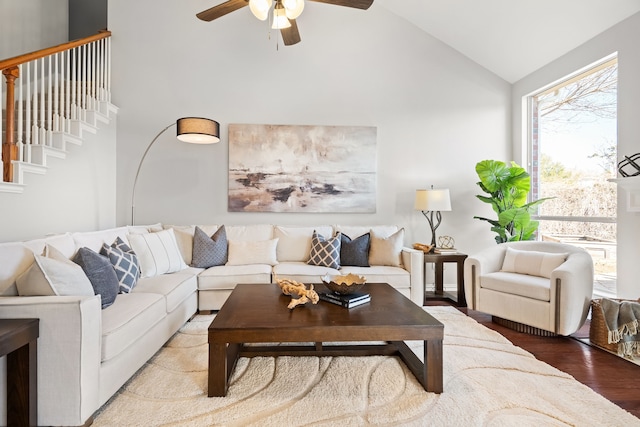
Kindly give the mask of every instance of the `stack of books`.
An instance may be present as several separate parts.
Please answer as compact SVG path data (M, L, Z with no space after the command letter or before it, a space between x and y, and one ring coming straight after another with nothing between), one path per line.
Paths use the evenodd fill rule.
M357 292L352 294L346 295L342 295L331 292L322 292L322 291L317 293L321 300L335 304L346 308L350 308L358 306L369 302L371 298L369 293L365 293Z
M439 254L454 254L458 253L458 250L454 248L435 248L434 251L434 253Z

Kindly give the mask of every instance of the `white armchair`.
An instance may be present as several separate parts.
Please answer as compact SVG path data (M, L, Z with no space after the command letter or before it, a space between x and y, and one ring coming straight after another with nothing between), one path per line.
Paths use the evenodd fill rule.
M524 241L504 243L491 247L467 258L465 262L465 289L468 307L495 316L493 320L518 330L543 335L548 334L569 335L577 331L584 323L588 313L593 289L593 262L590 256L584 249L555 242Z

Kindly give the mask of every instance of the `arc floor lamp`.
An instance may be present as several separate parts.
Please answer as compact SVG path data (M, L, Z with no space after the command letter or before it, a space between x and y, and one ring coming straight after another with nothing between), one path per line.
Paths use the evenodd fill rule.
M208 118L192 117L179 118L176 122L170 124L158 133L147 147L141 159L137 169L133 185L131 200L131 224L135 226L135 196L137 183L141 168L146 157L150 149L162 134L170 128L175 125L177 126L177 139L184 142L196 144L212 144L220 141L219 134L219 123Z

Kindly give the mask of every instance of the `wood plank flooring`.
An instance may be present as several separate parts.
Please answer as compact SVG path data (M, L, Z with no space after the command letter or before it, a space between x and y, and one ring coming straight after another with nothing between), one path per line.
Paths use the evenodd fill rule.
M531 353L537 358L571 375L578 381L588 386L598 393L634 415L640 419L640 366L625 360L605 351L589 345L575 338L569 337L540 337L517 332L493 323L490 316L476 311L461 308L460 310L485 326L503 335L515 345L524 349ZM576 335L580 337L588 336L588 323Z

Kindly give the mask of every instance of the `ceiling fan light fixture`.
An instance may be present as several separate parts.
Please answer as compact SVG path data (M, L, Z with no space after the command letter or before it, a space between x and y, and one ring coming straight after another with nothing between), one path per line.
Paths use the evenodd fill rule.
M304 9L304 0L283 0L282 3L285 9L286 14L287 18L291 19L295 19L299 17Z
M273 20L272 29L281 29L290 28L291 24L288 19L284 8L280 2L277 2L275 8L274 7Z
M273 0L249 0L249 7L253 15L260 20L265 21L268 17L269 11L273 3Z

